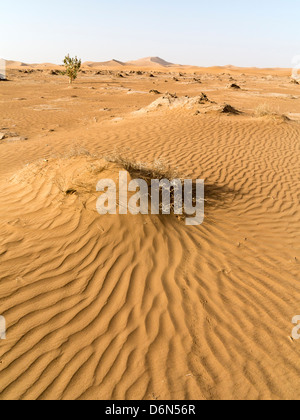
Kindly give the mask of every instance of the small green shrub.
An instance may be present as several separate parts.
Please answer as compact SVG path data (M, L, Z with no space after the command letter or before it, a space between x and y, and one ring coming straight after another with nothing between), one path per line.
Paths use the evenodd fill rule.
M69 54L68 54L63 61L66 69L65 72L65 76L66 74L69 78L69 82L71 85L75 79L76 81L76 79L81 68L81 59L78 59L77 56L75 58L71 58Z

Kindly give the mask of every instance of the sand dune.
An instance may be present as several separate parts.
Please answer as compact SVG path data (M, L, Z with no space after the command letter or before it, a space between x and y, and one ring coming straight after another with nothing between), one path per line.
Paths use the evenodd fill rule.
M290 77L292 69L270 68L249 68L239 67L231 65L225 66L201 67L197 66L173 64L158 57L146 57L146 58L125 62L115 59L103 62L97 62L89 61L83 62L83 69L100 69L105 68L112 69L135 70L150 70L157 71L161 70L179 72L203 74L225 74L235 76L243 74L255 76L282 77ZM12 61L6 60L7 67L10 69L17 69L21 67L27 67L35 69L59 69L61 64L45 63L26 64L18 61Z
M138 60L125 62L128 65L135 65L141 67L167 67L174 66L174 64L166 61L158 57L146 57L148 58L143 58Z
M299 369L300 344L291 338L292 317L299 313L299 233L300 225L299 202L300 122L276 117L290 113L300 115L300 104L293 97L299 95L299 86L290 84L290 78L275 70L268 79L263 71L251 69L235 74L234 79L242 90L227 89L232 74L214 70L174 77L172 67L151 79L148 73L118 78L118 70L107 75L82 74L71 88L63 76L52 76L47 73L23 75L16 70L8 72L9 83L4 83L0 93L0 131L4 136L0 143L0 312L7 320L7 340L0 342L0 399L205 399L298 399L300 386ZM206 179L206 219L202 226L191 228L171 216L100 216L96 211L96 184L102 177L116 179L122 166L104 159L119 149L127 158L151 164L155 160L164 160L187 177ZM220 112L225 103L241 111L237 115ZM148 92L154 89L162 93L156 98ZM198 103L204 93L210 102ZM206 107L217 107L214 112L205 112ZM258 105L263 105L264 115L258 113ZM156 111L135 113L150 108Z
M28 66L28 64L18 61L9 60L5 60L6 66L9 68L13 68L24 67Z
M122 62L114 59L109 61L103 62L84 62L83 65L85 67L95 68L102 67L121 67L125 65L126 64Z

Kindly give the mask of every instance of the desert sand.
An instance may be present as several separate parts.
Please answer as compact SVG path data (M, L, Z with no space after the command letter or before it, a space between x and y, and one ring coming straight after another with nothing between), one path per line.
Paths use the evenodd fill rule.
M300 343L292 339L292 318L300 313L299 244L300 218L299 200L300 120L300 86L291 82L291 70L224 67L204 68L174 65L158 58L128 62L84 63L83 71L71 87L56 65L8 62L7 82L0 82L0 311L7 321L7 340L0 340L0 399L154 399L298 399L300 390ZM150 165L158 160L179 170L185 177L206 179L205 222L199 227L188 227L172 216L100 216L96 210L96 182L103 177L116 178L123 165L106 160L106 155L119 154Z

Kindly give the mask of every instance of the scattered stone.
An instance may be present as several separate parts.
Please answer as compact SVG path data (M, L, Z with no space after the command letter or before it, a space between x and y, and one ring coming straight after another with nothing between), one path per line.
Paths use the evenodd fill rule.
M176 93L172 94L168 92L166 92L166 96L171 98L176 99L178 98Z
M170 94L168 93L158 99L148 106L133 113L136 115L143 114L154 111L160 108L171 109L169 110L183 108L190 109L194 109L195 112L199 106L204 104L211 103L205 94L191 98L188 96L183 97L179 97L175 94Z
M228 88L231 89L240 90L241 89L240 86L236 85L238 84L233 83L229 85Z
M290 83L292 84L299 85L299 83L296 79L292 78L294 79L291 79Z
M175 77L173 77L173 80L177 82L179 81L179 79Z
M150 94L154 94L158 95L162 93L157 90L153 89L149 91Z
M0 133L0 140L1 140L5 139L6 135L5 133Z
M221 108L221 113L230 114L232 114L237 115L241 113L236 109L230 105L227 104L225 105Z
M155 76L152 74L149 75L150 78L154 78Z
M199 100L199 104L204 104L208 102L210 102L206 94L202 93L201 94Z

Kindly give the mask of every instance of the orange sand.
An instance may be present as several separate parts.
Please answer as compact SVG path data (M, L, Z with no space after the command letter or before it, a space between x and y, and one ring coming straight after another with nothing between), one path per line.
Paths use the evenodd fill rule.
M7 320L7 340L0 341L0 399L298 399L300 389L299 365L300 343L291 339L292 317L300 313L299 234L300 86L291 84L288 70L269 70L226 68L201 69L192 67L164 66L143 61L137 64L110 63L106 66L87 63L77 81L70 87L65 77L50 74L51 65L22 66L18 63L9 63L8 82L0 82L0 132L7 136L0 143L0 312ZM100 176L116 176L117 166L109 163L103 168L99 156L111 153L115 149L147 164L161 158L187 176L206 180L206 219L202 226L189 228L171 217L145 216L100 216L96 211L96 184ZM149 94L150 89L192 98L205 93L211 102L205 105L148 107L162 95ZM229 104L240 111L239 115L221 114L223 104ZM240 90L227 88L230 83L239 84ZM65 194L69 188L75 188L76 194ZM143 70L144 74L129 73Z

